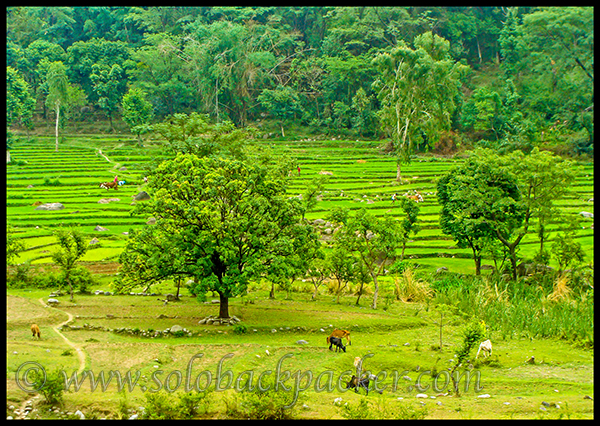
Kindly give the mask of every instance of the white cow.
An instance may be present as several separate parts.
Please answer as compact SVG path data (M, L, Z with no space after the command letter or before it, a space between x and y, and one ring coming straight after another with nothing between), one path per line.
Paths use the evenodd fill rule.
M476 360L481 350L485 351L484 352L484 357L488 357L487 356L492 354L492 344L490 340L488 339L480 344L479 348L476 355Z

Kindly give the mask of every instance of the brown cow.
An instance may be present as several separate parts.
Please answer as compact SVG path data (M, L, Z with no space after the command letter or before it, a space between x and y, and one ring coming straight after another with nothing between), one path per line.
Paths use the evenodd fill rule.
M332 337L341 338L339 339L344 338L348 341L348 345L351 345L350 336L350 332L346 330L341 330L337 329L332 332L332 333L327 339L327 343L330 343L330 338Z
M118 183L116 182L104 182L99 185L100 189L101 188L109 190L109 189L114 188L116 191L118 188Z
M411 199L418 203L424 201L424 199L420 193L416 191L415 195L404 194L407 198Z
M33 334L32 337L35 337L37 334L38 339L41 339L41 333L39 328L37 324L32 324L31 326L31 330Z

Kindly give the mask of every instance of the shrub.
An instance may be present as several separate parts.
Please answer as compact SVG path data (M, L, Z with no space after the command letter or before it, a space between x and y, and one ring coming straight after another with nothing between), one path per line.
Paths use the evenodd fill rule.
M39 391L44 397L47 404L56 404L62 402L64 390L64 379L63 375L59 369L47 373L39 369L37 370L33 370L32 375L34 388L39 389Z
M346 402L340 405L340 415L346 419L358 419L362 420L371 419L421 420L425 418L428 412L427 408L424 406L416 408L411 404L406 405L403 403L391 404L387 401L381 398L369 401L365 396L357 403Z
M245 334L247 331L247 327L243 324L236 324L233 329L233 332L236 334Z
M60 181L59 182L59 177L53 179L49 177L44 177L44 183L41 185L46 186L58 186L62 185Z
M207 413L211 401L210 397L211 393L207 391L199 392L180 392L176 394L170 394L164 391L160 391L155 393L145 393L146 400L147 400L143 417L146 419L161 420L184 419L192 419L202 412Z
M264 381L262 384L267 390L261 390L257 387L251 391L246 390L233 395L231 399L226 399L226 412L229 417L236 418L263 420L276 420L293 419L297 408L306 397L303 393L299 393L298 400L294 401L295 394L295 390L286 391L282 388L275 390L275 386L273 382Z

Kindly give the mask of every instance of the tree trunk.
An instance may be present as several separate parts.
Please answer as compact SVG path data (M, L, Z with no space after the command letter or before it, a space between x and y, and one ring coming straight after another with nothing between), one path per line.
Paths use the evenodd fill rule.
M60 105L61 104L57 103L56 116L55 135L55 152L58 152L58 146L59 142L58 138L59 120L60 109Z
M270 299L274 299L274 282L273 281L271 287L270 291L269 296Z
M478 276L482 273L480 271L481 265L481 256L478 256L476 249L472 247L473 254L473 258L475 263L475 275Z
M377 307L377 301L379 288L378 286L377 275L373 274L372 273L373 283L374 281L375 290L373 296L373 300L371 308L374 309L378 308Z
M219 318L230 318L228 308L229 306L228 301L228 297L224 296L223 294L219 292L220 303L219 314Z
M401 163L399 162L397 162L397 171L396 180L398 183L399 185L401 182Z

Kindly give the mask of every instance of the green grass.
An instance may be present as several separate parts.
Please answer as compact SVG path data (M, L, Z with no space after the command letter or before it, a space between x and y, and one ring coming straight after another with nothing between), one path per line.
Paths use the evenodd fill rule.
M427 395L447 392L440 378L440 392L433 390L433 377L450 365L459 342L463 319L457 315L447 316L442 351L437 348L439 337L435 311L428 311L425 305L393 302L384 310L354 305L354 297L343 296L338 305L324 291L314 303L308 293L292 293L292 300L278 293L276 301L268 299L266 290L256 286L247 297L231 300L231 313L239 316L247 328L246 333L236 334L233 327L198 325L199 319L218 310L217 305L200 303L184 294L181 301L164 305L151 296L77 296L72 304L63 296L60 309L42 308L37 299L48 296L44 290L9 290L7 297L7 402L17 405L30 396L18 388L14 379L17 368L26 360L37 362L49 370L61 368L70 376L77 367L77 357L64 355L69 348L50 328L66 319L65 311L73 315L72 325L98 325L108 328L124 327L159 330L178 324L193 331L194 337L148 338L106 331L80 330L62 331L67 338L84 349L87 357L86 367L97 376L100 371L139 372L140 379L134 391L118 392L114 381L106 390L91 392L89 380L77 391L66 392L61 409L66 412L80 409L90 416L118 418L120 403L134 409L145 405L147 390L164 387L169 373L179 371L184 379L190 370L192 384L203 373L202 388L210 371L213 388L221 364L221 374L230 371L234 379L254 374L254 384L261 373L275 377L278 363L282 374L304 374L305 385L310 370L311 386L299 393L301 398L294 416L309 419L342 418L342 410L333 401L340 397L344 403L357 404L366 397L335 386L342 372L354 370L354 357L366 357L363 367L382 377L380 387L387 386L381 395L372 391L367 398L368 404L384 406L388 409L421 407L414 384L419 377ZM505 336L493 332L494 354L489 359L473 361L475 370L480 372L479 390L474 380L460 398L440 396L424 400L428 419L493 418L557 418L560 414L574 418L593 418L593 401L583 399L583 395L593 395L593 351L575 348L563 340ZM344 354L328 351L325 338L335 328L351 329L352 343ZM225 401L241 394L231 389L212 393L207 418L225 418ZM42 329L42 341L32 341L28 328L29 321L36 321ZM324 384L332 376L334 389L316 391L314 385L319 374ZM42 418L61 418L36 401ZM560 402L561 409L540 410L541 401ZM295 375L283 383L294 392ZM170 375L170 389L176 388L176 375ZM532 354L537 361L535 365L524 363ZM484 392L492 396L486 400L475 398ZM179 395L185 385L183 381L174 395ZM295 343L301 339L309 341L305 346ZM173 291L163 284L162 291ZM382 419L382 410L374 412Z

